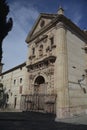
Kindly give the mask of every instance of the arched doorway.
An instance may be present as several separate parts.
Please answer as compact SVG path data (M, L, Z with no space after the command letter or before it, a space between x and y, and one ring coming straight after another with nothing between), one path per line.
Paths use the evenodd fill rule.
M33 97L34 101L33 99L34 104L33 109L36 110L43 111L44 109L44 97L46 93L46 89L45 78L43 76L39 75L39 76L35 78L34 85L34 93Z
M47 77L43 74L44 75L38 75L38 76L34 78L33 83L33 87L34 89L33 94L27 95L22 95L22 100L21 105L23 101L24 103L23 109L27 110L27 111L31 110L30 111L42 112L55 113L55 107L56 99L56 95L54 94L48 94L47 89L48 81Z
M46 89L45 80L43 76L39 76L35 79L34 86L34 94L46 94Z

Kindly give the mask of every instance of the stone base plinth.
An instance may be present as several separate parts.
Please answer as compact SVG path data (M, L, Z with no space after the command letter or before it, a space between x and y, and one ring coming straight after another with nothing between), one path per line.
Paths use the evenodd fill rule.
M58 110L57 113L55 120L55 121L59 121L59 119L69 118L70 117L70 113L69 108L62 108Z

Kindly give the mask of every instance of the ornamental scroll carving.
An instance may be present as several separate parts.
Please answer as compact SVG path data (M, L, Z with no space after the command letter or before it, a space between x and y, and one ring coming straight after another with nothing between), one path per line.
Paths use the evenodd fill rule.
M29 79L32 80L33 80L36 75L30 74Z
M55 74L54 73L54 68L52 67L50 68L46 71L43 73L46 74L48 76Z

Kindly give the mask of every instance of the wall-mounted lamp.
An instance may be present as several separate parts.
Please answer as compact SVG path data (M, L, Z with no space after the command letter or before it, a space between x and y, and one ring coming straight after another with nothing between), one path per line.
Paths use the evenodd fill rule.
M83 74L81 79L78 80L78 83L80 83L85 79L85 75Z
M78 82L80 86L84 93L86 93L86 90L83 86L82 88L81 82L84 81L85 77L84 73L82 76L82 79L79 79Z

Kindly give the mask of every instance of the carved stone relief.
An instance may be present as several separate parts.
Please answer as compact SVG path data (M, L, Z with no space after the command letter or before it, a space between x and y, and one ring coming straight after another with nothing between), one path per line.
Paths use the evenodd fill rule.
M33 80L36 75L34 74L30 74L29 79L32 80Z

